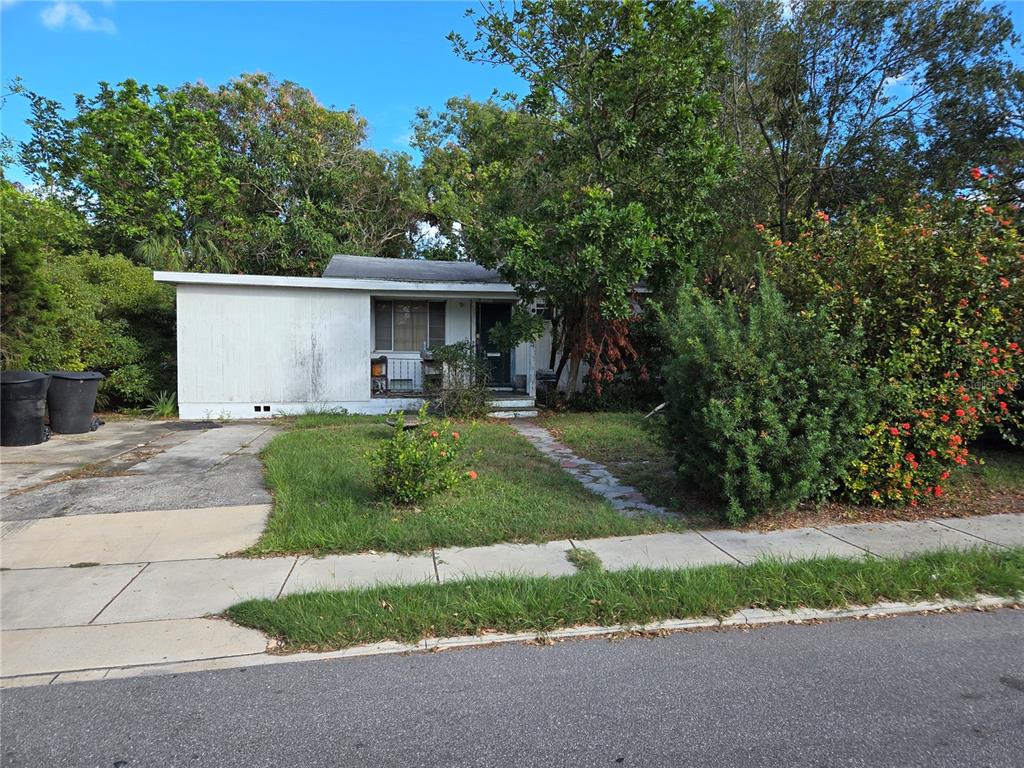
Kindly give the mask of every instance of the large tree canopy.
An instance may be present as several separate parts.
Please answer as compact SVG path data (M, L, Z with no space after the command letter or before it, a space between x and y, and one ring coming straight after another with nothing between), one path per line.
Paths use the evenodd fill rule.
M920 190L952 191L962 186L967 169L975 165L1001 172L1008 194L1018 194L1024 156L1024 82L1012 63L1008 48L1019 43L1004 7L969 0L879 0L875 2L845 2L841 0L725 0L732 16L724 36L730 67L719 88L724 106L722 125L738 147L742 159L721 193L738 222L765 221L776 227L782 240L791 238L790 223L819 209L838 210L848 204L874 198L902 199Z
M717 100L709 78L723 65L719 35L724 18L716 9L695 4L598 1L584 5L566 0L538 0L511 7L489 2L477 16L474 40L452 35L455 50L468 60L511 66L529 85L528 94L482 104L458 98L438 117L422 114L417 133L431 214L456 237L452 247L500 270L527 302L542 292L560 314L559 341L574 370L587 357L595 374L609 375L622 364L624 325L633 312L629 296L642 276L677 275L692 261L692 252L716 217L709 195L718 182L726 151L715 127Z
M106 252L120 252L155 267L285 274L319 274L329 256L340 251L372 255L411 255L417 208L416 177L407 155L375 152L365 146L366 122L352 110L337 110L320 105L309 91L289 82L278 83L263 75L245 75L215 90L198 83L176 89L152 88L129 80L115 87L102 82L96 97L77 97L74 116L64 118L58 103L31 93L33 137L21 147L21 162L52 193L89 217L96 246Z

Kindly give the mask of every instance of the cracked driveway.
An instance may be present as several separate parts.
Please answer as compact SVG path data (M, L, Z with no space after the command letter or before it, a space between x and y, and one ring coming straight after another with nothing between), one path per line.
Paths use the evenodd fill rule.
M196 423L134 420L113 422L88 435L58 436L43 445L4 450L0 461L3 495L0 516L7 528L20 521L73 515L267 504L272 500L264 485L258 453L280 429L266 422Z

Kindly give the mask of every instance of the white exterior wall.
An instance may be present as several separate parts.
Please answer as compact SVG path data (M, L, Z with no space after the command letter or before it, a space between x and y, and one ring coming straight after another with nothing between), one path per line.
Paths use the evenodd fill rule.
M370 313L369 294L353 291L274 287L179 284L177 292L178 399L181 419L268 417L313 409L344 408L362 413L369 399Z

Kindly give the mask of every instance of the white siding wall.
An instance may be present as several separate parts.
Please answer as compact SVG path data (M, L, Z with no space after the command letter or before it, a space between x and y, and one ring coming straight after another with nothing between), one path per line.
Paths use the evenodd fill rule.
M370 297L364 292L252 286L181 285L177 287L178 385L179 409L182 418L249 418L301 412L310 408L347 408L358 412L369 401L370 315Z

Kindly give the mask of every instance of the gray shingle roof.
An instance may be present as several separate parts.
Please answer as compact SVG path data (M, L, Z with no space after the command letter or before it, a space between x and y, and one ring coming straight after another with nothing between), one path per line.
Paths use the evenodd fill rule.
M457 261L439 261L346 255L334 255L321 276L329 278L388 280L415 282L484 283L503 283L504 281L496 271L487 269L473 262Z

